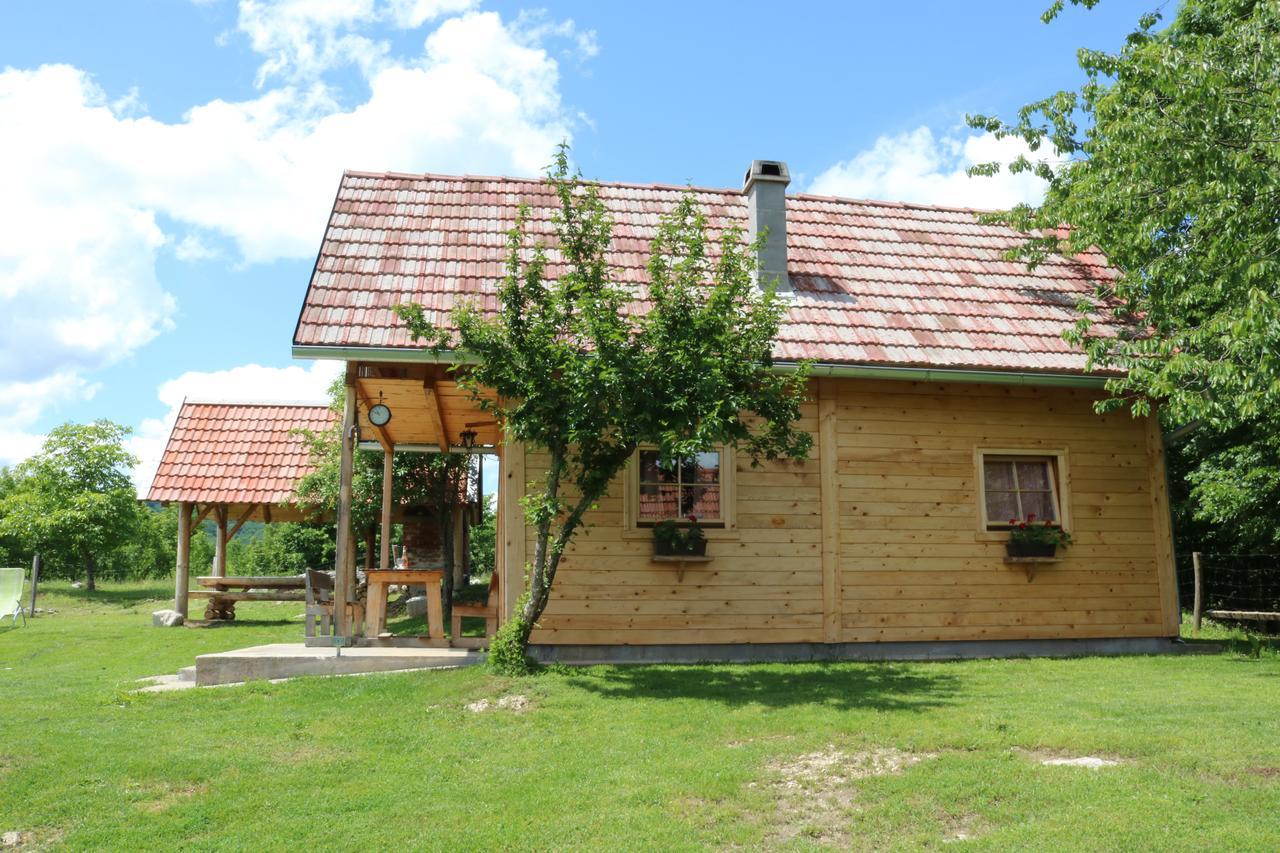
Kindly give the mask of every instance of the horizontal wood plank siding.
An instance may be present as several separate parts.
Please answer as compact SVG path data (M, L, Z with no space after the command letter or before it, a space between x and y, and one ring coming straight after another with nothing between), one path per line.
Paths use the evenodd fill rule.
M1161 636L1167 634L1157 562L1161 534L1152 511L1149 440L1146 423L1123 412L1099 415L1093 411L1094 393L1088 390L852 380L841 383L838 410L843 641L1028 639ZM1060 485L1069 507L1074 546L1061 552L1062 562L1040 567L1030 582L1022 568L1004 564L1004 538L980 528L977 448L1065 451L1067 473Z
M543 644L672 644L921 641L1167 636L1177 610L1159 567L1167 559L1167 529L1152 514L1161 504L1148 425L1124 413L1094 414L1095 392L1079 389L830 379L805 407L802 427L815 433L815 451L804 463L774 462L756 468L741 457L736 465L737 526L709 542L710 562L687 566L682 580L673 565L652 562L650 538L625 530L622 478L592 512L562 563L549 605L532 639ZM1059 563L1040 567L1030 583L1021 568L1005 565L1002 536L979 529L977 447L1067 452L1069 463L1063 483L1076 543ZM546 457L530 452L525 457L526 479L539 484L545 473ZM532 531L527 531L527 553L533 553ZM836 488L823 489L823 471Z
M609 644L823 642L823 609L820 450L803 463L776 461L756 467L741 456L734 467L738 525L707 544L711 562L687 565L682 581L674 564L652 562L650 536L624 532L622 477L613 482L609 496L587 515L588 528L576 537L561 564L548 607L531 639L535 643ZM539 481L545 471L546 457L530 453L527 464L529 479ZM799 426L812 432L818 427L816 402L804 405Z

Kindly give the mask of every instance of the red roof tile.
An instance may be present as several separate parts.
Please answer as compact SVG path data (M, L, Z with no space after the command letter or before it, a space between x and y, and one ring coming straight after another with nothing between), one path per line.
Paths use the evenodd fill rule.
M1100 253L1051 258L1033 271L1003 257L1021 238L1012 229L980 223L972 210L797 195L787 197L789 273L795 294L774 349L776 358L831 363L1058 372L1082 372L1085 356L1062 340L1061 332L1075 320L1074 304L1114 274ZM458 300L474 300L489 312L496 308L495 287L502 275L506 236L520 202L530 205L530 231L550 238L556 198L545 184L529 179L350 173L343 177L296 328L295 346L415 347L390 306L409 301L423 303L440 323ZM643 286L645 255L660 215L673 208L684 187L600 184L600 192L616 223L610 260L622 282ZM731 224L746 225L745 195L735 190L696 189L713 233ZM1095 331L1115 334L1119 326L1101 317Z
M297 481L313 469L304 439L291 431L298 429L321 431L332 425L337 415L326 406L278 404L228 403L183 403L146 500L162 501L276 504L291 503Z

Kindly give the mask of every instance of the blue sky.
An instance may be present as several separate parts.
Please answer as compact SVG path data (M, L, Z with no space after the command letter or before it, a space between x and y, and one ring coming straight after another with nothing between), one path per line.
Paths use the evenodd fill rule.
M1071 9L1049 27L1038 21L1044 2L643 3L388 0L64 2L8 3L0 14L0 152L7 167L0 217L0 465L35 451L44 432L61 421L108 417L135 427L134 451L154 461L181 398L313 399L334 368L290 359L292 329L341 169L535 174L559 139L569 139L583 173L601 179L737 186L751 158L782 158L790 164L793 191L992 207L1038 197L1039 187L1026 177L972 181L962 175L965 165L1016 151L962 128L965 111L1001 113L1080 80L1073 58L1077 47L1115 48L1149 2L1110 0L1091 12Z

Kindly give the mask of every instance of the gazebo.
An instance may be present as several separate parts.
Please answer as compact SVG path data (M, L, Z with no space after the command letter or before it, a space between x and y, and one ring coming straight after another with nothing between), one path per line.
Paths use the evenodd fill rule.
M316 520L297 505L294 490L299 480L314 469L306 442L299 430L319 432L332 428L338 416L326 405L266 403L229 403L184 401L145 500L179 504L175 608L185 618L188 614L189 563L191 534L202 521L211 517L216 525L213 576L225 577L227 544L250 520L264 522Z

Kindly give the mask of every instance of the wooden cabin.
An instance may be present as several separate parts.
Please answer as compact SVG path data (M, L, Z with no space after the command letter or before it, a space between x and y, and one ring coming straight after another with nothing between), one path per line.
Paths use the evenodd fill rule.
M752 466L728 448L710 448L680 473L663 472L642 449L576 538L560 568L548 608L531 639L540 657L565 660L682 660L945 656L1161 650L1178 634L1179 618L1161 434L1156 417L1094 413L1107 374L1086 373L1084 356L1061 339L1078 298L1114 275L1099 253L1052 258L1032 272L1002 256L1019 235L958 209L786 194L786 164L755 161L741 189L696 189L713 230L732 223L771 235L759 267L777 279L790 305L774 351L781 369L809 360L814 376L800 426L816 438L809 460ZM447 367L465 353L433 354L414 344L391 306L408 301L423 303L441 324L459 299L494 311L507 231L521 202L530 205L532 230L550 237L555 198L547 186L534 180L347 172L341 184L295 330L294 357L341 359L347 364L347 423L385 449L480 449L500 455L499 524L500 619L508 618L519 596L534 537L520 514L519 499L545 463L539 452L509 441L453 381ZM611 262L623 281L642 285L648 244L660 215L674 207L683 187L604 183L598 188L616 223ZM1032 514L1061 522L1075 543L1052 559L1012 562L1005 556L1010 517ZM709 528L707 560L663 561L652 555L652 525L693 510ZM390 421L373 425L368 411L380 403L390 408ZM1122 330L1103 316L1098 329L1111 335Z

